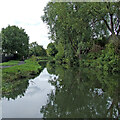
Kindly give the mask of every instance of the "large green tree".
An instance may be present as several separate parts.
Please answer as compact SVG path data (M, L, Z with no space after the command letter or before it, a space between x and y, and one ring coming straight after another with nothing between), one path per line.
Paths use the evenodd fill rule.
M120 10L119 6L120 2L116 3L105 2L101 3L87 2L69 2L63 3L49 2L45 8L44 9L44 16L42 16L43 21L46 22L50 29L51 38L56 44L62 43L65 53L65 57L67 57L70 59L75 57L76 55L77 57L78 50L80 50L83 48L79 48L79 47L82 41L83 44L90 43L94 43L94 39L97 38L97 39L100 38L106 37L106 38L111 35L113 35L118 36L120 32L120 14L119 10Z
M28 56L28 52L29 48L28 49L29 42L29 38L24 29L18 27L14 25L15 26L11 26L9 25L8 27L4 28L3 27L1 32L2 38L2 50L3 54L12 55L10 54L14 55L17 54L19 58L22 58L22 56L26 57Z

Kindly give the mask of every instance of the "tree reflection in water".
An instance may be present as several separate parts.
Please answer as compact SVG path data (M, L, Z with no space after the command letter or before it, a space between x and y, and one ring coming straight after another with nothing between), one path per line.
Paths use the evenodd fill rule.
M11 82L12 81L5 81L5 79L2 83L2 98L7 98L8 100L11 99L15 100L18 96L21 97L23 97L25 92L26 92L27 89L29 85L29 79L22 79L18 80L15 80ZM46 62L39 62L39 63L42 68L39 74L40 74L46 65ZM37 76L39 75L35 75L30 77L32 78L32 79L36 77Z
M60 66L50 65L48 62L47 67L49 73L52 74L52 72L60 77L56 78L56 77L49 80L50 83L54 86L55 86L55 90L51 92L48 96L48 100L46 105L42 106L41 111L39 112L43 113L43 117L46 118L118 118L118 105L120 96L118 96L118 80L120 77L120 75L111 75L107 73L103 73L102 71L93 71L89 69L85 68L72 68L66 69ZM55 68L54 70L52 69Z

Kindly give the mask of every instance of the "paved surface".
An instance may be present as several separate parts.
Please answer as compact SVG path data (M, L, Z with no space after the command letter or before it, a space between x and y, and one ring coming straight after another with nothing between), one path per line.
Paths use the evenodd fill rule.
M14 66L16 66L16 65L12 65L10 66L0 66L0 68L6 68ZM19 65L26 63L24 61L20 61L19 64L16 64Z

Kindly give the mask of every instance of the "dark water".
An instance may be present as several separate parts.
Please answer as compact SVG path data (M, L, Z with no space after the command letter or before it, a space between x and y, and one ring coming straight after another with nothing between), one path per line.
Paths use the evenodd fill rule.
M14 90L12 90L6 94L3 94L2 103L2 117L5 118L60 118L118 118L119 116L120 103L119 88L120 76L119 74L113 75L100 71L94 71L87 68L65 68L48 62L46 66L40 74L40 75L34 78L35 79L25 80L21 81L18 85L15 86Z

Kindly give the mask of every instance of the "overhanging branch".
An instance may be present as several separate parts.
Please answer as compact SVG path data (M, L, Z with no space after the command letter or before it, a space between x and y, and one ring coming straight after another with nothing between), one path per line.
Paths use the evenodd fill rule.
M103 17L103 20L110 32L112 33L112 31L107 22Z

